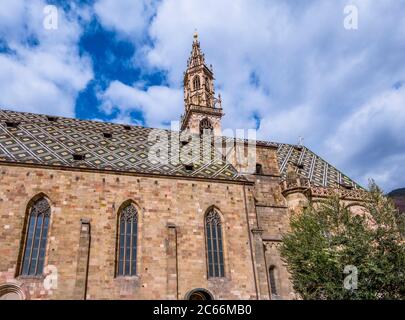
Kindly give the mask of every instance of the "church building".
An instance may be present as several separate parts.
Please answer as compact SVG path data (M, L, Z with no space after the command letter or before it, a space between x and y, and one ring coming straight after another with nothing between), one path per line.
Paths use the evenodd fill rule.
M215 94L213 68L207 65L196 34L184 78L184 113L180 120L180 132L173 131L12 111L0 105L0 299L189 299L198 300L221 299L297 299L289 279L288 267L280 256L278 249L284 232L288 231L289 217L312 202L320 201L338 192L344 202L354 210L360 206L364 189L302 144L294 145L275 142L224 137L221 133L221 119L225 116L220 97ZM188 151L199 150L205 137L212 149L207 158ZM157 157L150 159L151 150L168 141L170 148L158 148ZM168 138L151 141L156 132ZM239 157L240 150L244 154L254 151L253 157Z

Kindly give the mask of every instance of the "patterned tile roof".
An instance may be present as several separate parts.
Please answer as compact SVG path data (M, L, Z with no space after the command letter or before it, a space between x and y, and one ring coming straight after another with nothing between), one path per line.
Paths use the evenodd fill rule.
M182 160L193 160L193 170L189 170L182 164L172 164L172 160L165 164L148 160L149 148L156 143L148 141L148 136L152 129L139 126L129 126L104 122L90 121L28 113L0 110L0 161L48 165L52 166L99 169L103 170L191 177L241 181L246 180L232 165L224 161L219 163L212 161L207 162L202 159L195 160L191 158ZM312 185L317 186L334 187L343 185L358 188L362 188L348 177L304 146L293 145L267 141L256 141L257 145L276 148L281 175L285 177L289 162L301 176L309 179ZM85 160L75 160L73 154L80 155L86 154ZM170 139L170 131L163 130L167 132ZM18 124L14 128L13 123Z
M313 152L304 146L286 144L278 143L277 148L278 160L281 174L284 178L286 176L289 162L298 174L303 177L308 179L313 186L332 187L351 187L355 189L363 189L363 188L347 176Z
M286 177L289 164L293 167L296 172L303 178L307 178L312 186L323 187L348 187L356 189L363 189L361 186L333 166L309 149L304 146L260 140L256 140L256 145L260 147L270 147L276 149L277 151L278 162L281 176L284 178ZM225 141L233 138L224 138ZM245 139L244 141L246 144L249 140ZM244 140L238 139L242 142Z
M219 162L214 160L207 162L200 158L196 159L191 156L180 159L183 163L173 164L173 160L163 164L155 160L149 161L148 156L150 147L156 144L148 140L148 134L154 129L137 126L128 126L116 124L59 117L51 117L43 115L10 111L0 110L0 161L46 165L64 167L87 168L103 170L190 177L199 178L209 178L223 180L247 180L239 174L232 165L224 161ZM85 160L75 160L73 155L81 156L85 154ZM191 170L183 164L192 160L193 166ZM194 142L191 140L190 149ZM103 134L112 135L107 137Z

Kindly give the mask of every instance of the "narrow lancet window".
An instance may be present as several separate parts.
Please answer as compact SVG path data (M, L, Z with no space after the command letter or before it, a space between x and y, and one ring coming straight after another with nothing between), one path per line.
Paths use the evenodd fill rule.
M138 213L134 205L133 204L129 204L121 210L119 217L118 253L117 276L132 276L136 275L137 247L137 235Z
M33 203L33 204L29 209L29 213L27 227L23 257L21 275L26 276L40 276L43 272L48 231L51 211L48 201L42 197Z
M224 277L224 268L223 245L222 228L221 219L219 213L215 209L211 209L207 214L205 219L206 237L207 258L208 272L208 277Z
M273 296L277 296L278 294L276 281L275 272L275 267L273 266L272 265L269 269L269 277L271 293Z

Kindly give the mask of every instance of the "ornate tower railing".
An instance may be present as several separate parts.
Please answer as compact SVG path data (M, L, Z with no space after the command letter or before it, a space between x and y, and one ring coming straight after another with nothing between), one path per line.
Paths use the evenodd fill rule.
M347 200L351 200L366 201L368 196L368 191L361 189L349 189L342 187L335 187L313 186L307 178L297 177L292 178L287 178L281 181L280 185L282 193L285 196L292 193L303 193L311 198L329 198L338 195L342 199Z

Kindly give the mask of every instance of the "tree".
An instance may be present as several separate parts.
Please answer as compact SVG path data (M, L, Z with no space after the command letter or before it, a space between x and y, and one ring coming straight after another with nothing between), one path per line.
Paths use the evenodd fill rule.
M293 215L290 220L290 231L283 236L283 243L281 247L281 255L287 264L295 291L304 299L405 299L405 250L404 241L402 237L404 225L397 222L397 212L392 201L385 196L372 180L370 184L370 190L364 200L365 209L363 213L352 213L337 196L316 205L311 205L301 213Z

